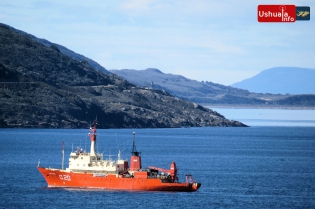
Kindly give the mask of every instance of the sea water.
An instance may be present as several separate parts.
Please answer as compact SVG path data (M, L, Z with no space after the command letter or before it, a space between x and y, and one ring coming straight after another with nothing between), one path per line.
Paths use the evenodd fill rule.
M203 186L196 192L189 193L169 192L149 192L117 191L78 189L49 189L42 175L37 170L38 162L43 167L61 168L62 156L62 141L65 141L65 165L68 166L68 157L71 151L79 147L89 151L90 144L87 130L81 129L0 129L0 208L169 208L315 208L315 127L307 127L255 126L246 128L220 128L216 127L196 128L162 129L120 129L98 130L97 149L106 158L116 160L119 149L123 159L129 159L132 145L132 132L136 132L136 149L141 153L143 167L154 166L168 169L172 161L176 162L180 179L184 181L184 174L192 174L195 181L200 182Z

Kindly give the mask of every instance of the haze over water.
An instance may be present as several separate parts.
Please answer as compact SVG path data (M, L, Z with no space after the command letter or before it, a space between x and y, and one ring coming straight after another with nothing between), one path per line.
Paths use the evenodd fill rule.
M226 108L213 108L209 107L213 110L225 116L227 119L236 120L250 126L306 126L315 127L315 110L303 110L281 109L244 109L238 108L234 109Z

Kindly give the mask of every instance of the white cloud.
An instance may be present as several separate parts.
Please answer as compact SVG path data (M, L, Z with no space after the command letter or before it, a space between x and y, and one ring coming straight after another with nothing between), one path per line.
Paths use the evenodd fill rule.
M142 14L147 13L151 10L150 8L150 4L154 1L150 0L127 0L120 5L120 9L129 13L130 14Z
M50 1L30 1L3 0L0 4L0 10L1 18L5 23L34 35L63 45L74 51L91 58L108 68L123 68L144 69L148 67L156 67L165 72L176 74L183 74L189 78L200 80L206 80L226 84L231 84L249 77L259 71L272 67L284 65L290 65L315 68L313 61L315 42L315 21L298 22L287 24L257 23L257 4L264 4L289 3L285 1L268 1L262 2L258 0L235 1L229 0L216 1L194 0L176 0L172 1L164 0L93 1L91 2L70 0L65 2L60 0ZM315 6L315 2L299 0L288 2L293 4Z

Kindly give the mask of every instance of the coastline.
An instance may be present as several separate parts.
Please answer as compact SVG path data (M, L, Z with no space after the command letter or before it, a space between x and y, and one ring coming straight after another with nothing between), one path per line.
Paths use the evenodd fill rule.
M225 107L209 107L213 110L223 115L230 120L234 120L239 121L250 126L310 126L315 127L315 113L314 109L309 109L277 108L229 108Z
M199 104L210 109L214 108L231 109L270 109L287 110L315 110L315 106L279 106L273 105L275 106L267 105L228 105L222 104L222 105L204 104Z

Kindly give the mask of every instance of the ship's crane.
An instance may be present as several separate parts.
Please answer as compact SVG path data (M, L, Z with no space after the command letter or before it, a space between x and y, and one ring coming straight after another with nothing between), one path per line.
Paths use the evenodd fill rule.
M174 162L172 162L170 166L170 169L169 170L161 168L150 166L147 167L152 170L156 170L161 172L168 173L170 176L172 180L176 180L175 179L177 175L177 170L176 163Z

